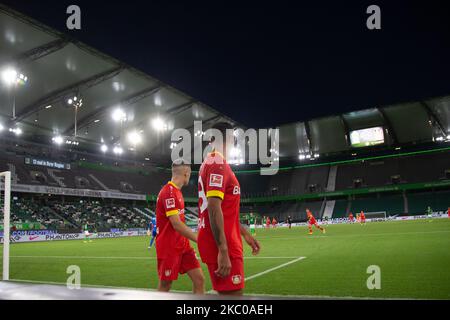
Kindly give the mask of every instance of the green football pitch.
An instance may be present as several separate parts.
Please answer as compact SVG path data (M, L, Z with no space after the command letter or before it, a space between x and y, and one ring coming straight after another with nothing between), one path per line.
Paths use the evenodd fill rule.
M283 228L258 231L257 235L262 247L260 255L255 257L245 247L246 294L313 296L319 297L344 297L450 299L450 221L446 219L368 223L363 226L358 224L328 225L326 235L314 230L314 235L307 235L307 227ZM82 286L103 286L154 289L157 284L155 249L148 251L148 237L132 237L134 238L99 239L87 244L80 240L11 244L10 278L14 280L65 284L69 276L66 272L68 265L80 266ZM380 267L381 289L368 290L367 281L371 275L366 270L373 265ZM188 277L184 274L173 285L174 290L189 291L191 287ZM207 279L206 290L212 290L206 268L202 265Z

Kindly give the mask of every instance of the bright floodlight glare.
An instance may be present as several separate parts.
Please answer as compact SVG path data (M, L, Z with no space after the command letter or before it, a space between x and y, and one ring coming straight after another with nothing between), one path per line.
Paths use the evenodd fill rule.
M2 73L2 80L3 80L5 84L10 85L14 84L17 80L17 71L11 68L6 68Z
M128 134L128 138L129 142L135 145L142 143L142 138L141 134L136 131L133 131Z
M112 112L112 117L114 121L118 122L120 121L124 121L126 119L126 115L124 111L123 110L119 108L119 109L114 110L113 114Z
M444 137L440 136L436 138L436 141L443 141L444 139Z
M154 129L158 131L162 131L166 129L166 126L163 120L159 117L152 120L152 125Z
M447 140L450 140L450 135L447 135Z
M123 153L123 149L120 147L116 147L118 146L114 147L113 152L114 154L119 155Z
M101 147L101 151L105 153L106 151L107 153L108 149L107 145L103 144Z
M53 142L58 145L61 145L64 141L63 137L59 136L56 136L52 138Z
M22 129L18 128L15 128L13 132L17 135L19 136L20 135L23 133Z
M73 100L72 99L68 99L67 102L70 106L73 102Z

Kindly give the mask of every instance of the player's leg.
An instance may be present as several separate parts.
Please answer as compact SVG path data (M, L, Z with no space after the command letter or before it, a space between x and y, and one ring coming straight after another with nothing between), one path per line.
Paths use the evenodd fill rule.
M158 289L156 290L163 292L169 292L171 288L172 282L172 280L159 280L158 287Z
M205 294L205 288L204 284L205 280L204 275L199 262L196 256L195 251L191 248L186 252L182 254L180 269L179 269L181 274L187 273L191 280L193 285L193 294Z
M325 233L326 232L324 227L321 227L317 222L315 225L316 228L322 231L322 233Z
M189 276L192 282L193 286L193 293L196 294L204 294L205 292L205 288L204 284L205 280L202 269L200 268L196 268L188 271L187 270L187 275Z
M312 228L311 224L308 224L309 234L312 235L312 233L313 235Z

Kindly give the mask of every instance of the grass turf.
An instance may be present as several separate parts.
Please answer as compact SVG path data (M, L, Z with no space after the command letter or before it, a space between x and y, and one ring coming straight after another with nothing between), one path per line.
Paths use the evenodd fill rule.
M307 227L281 228L270 230L258 230L257 236L262 246L261 254L256 258L252 257L249 250L245 247L245 273L248 277L279 266L300 257L306 258L249 280L246 284L246 294L296 295L346 297L399 298L417 298L450 299L450 221L446 219L369 223L364 226L357 224L328 226L326 235L314 230L314 235L307 235ZM69 265L80 266L82 285L97 285L154 289L157 284L155 250L147 251L148 237L134 237L114 239L98 239L89 244L78 240L11 244L10 279L65 283L68 277L66 270ZM381 290L369 290L365 284L369 276L367 269L371 264L381 267ZM184 274L173 285L174 290L189 291L191 287L188 277ZM211 289L206 267L202 265L207 280L206 289Z

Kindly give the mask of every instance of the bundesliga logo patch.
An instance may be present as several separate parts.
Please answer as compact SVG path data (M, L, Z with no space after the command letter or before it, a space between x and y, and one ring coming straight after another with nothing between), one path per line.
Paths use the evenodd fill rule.
M232 283L236 285L241 283L242 279L240 275L233 275L232 278Z
M210 177L209 186L212 187L222 187L223 185L223 175L215 174L211 174Z
M171 208L175 208L175 199L173 198L168 198L170 199L166 199L166 205L167 209Z
M167 270L165 270L165 276L167 277L171 275L171 270L169 269Z

